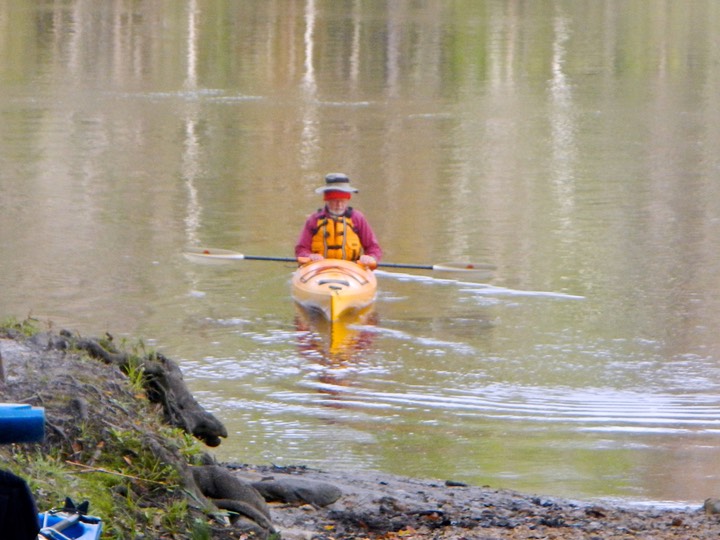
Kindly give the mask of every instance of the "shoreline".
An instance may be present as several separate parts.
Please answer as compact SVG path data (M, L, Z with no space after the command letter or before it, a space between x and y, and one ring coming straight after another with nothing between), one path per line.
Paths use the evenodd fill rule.
M297 466L284 467L241 465L227 465L235 470L238 475L245 479L297 477L338 486L343 493L338 501L324 508L283 504L271 505L273 520L284 532L283 538L290 540L316 539L323 540L369 537L384 537L391 532L400 536L417 539L466 538L499 539L540 538L567 539L583 538L604 539L638 538L657 539L717 538L720 533L720 521L696 505L671 510L651 506L641 508L602 501L577 500L529 494L510 490L467 485L450 481L423 480L378 472L325 471Z

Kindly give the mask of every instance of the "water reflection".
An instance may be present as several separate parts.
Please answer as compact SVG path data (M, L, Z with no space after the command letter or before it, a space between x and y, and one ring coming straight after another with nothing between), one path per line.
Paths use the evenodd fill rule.
M298 333L298 353L313 366L311 381L305 383L320 397L311 399L321 408L327 408L353 411L358 403L348 402L347 389L358 384L356 367L366 360L366 355L371 351L375 333L367 329L378 324L378 317L373 305L358 312L344 314L339 321L330 322L319 312L304 309L296 304L296 314L295 323ZM348 374L356 374L354 378Z
M317 82L315 76L314 57L316 8L314 0L308 0L305 7L305 31L303 37L304 58L303 63L303 72L301 85L303 102L301 122L302 126L300 137L300 163L302 171L313 171L317 165L317 156L319 151L318 112Z
M552 77L549 88L551 108L549 114L549 120L551 125L552 171L553 192L557 202L558 214L558 228L564 238L572 232L572 215L575 207L574 200L575 196L576 130L573 115L575 110L571 87L565 72L567 42L570 38L568 28L569 22L564 16L556 16L553 25L554 33L552 59Z
M296 305L295 325L298 331L298 349L301 355L309 357L314 361L320 360L323 364L331 367L351 362L370 350L376 334L367 328L378 325L378 316L372 305L358 313L345 314L339 321L330 322L320 313L304 309Z

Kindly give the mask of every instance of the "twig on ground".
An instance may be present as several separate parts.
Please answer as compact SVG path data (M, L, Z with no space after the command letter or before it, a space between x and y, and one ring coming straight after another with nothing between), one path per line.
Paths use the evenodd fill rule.
M136 480L146 482L162 485L166 485L168 483L139 477L105 469L103 468L89 466L75 461L65 460L68 464L82 468L86 472L99 472L119 476Z

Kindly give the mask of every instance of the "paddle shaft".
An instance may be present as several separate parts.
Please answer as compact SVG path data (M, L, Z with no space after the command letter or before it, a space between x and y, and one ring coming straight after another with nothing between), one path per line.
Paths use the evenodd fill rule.
M304 263L303 259L289 257L246 255L228 250L221 250L197 248L184 254L192 258L203 258L219 260L247 260ZM378 263L376 267L385 268L414 269L425 270L448 271L465 271L494 270L496 266L489 264L459 263L439 264L435 265L419 264L391 263Z
M414 269L425 270L437 270L454 271L465 270L469 271L473 270L494 269L495 265L475 264L466 264L468 265L459 264L455 269L447 266L439 265L407 264L403 263L384 263L380 262L375 266L382 268ZM283 257L272 257L243 255L243 259L250 260L289 262L298 262L297 258Z
M409 269L434 270L438 268L434 265L411 264L395 263L381 263L377 263L377 267L379 267ZM242 259L247 260L269 261L282 262L298 262L297 258L287 257L265 256L260 256L246 255L242 254Z
M243 255L243 259L248 260L272 261L283 262L298 262L297 258L283 257L261 256ZM400 264L392 263L377 263L378 267L404 268L413 269L423 269L432 270L434 266L428 265Z
M261 256L260 256L244 255L241 257L246 260L272 261L281 262L298 262L296 258L286 257Z
M416 269L440 271L445 271L468 272L487 270L496 270L496 266L492 264L480 263L450 263L430 265L395 263L379 263L378 266L382 267L408 269Z
M412 264L396 263L378 263L377 267L380 267L410 269L435 270L437 266L433 265Z

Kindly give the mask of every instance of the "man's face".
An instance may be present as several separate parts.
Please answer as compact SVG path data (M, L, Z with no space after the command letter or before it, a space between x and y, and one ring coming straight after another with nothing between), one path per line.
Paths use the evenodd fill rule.
M349 203L349 199L331 199L326 202L328 209L331 214L338 216L344 214L347 209Z

